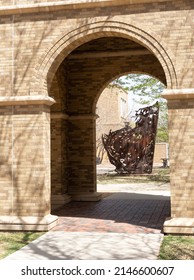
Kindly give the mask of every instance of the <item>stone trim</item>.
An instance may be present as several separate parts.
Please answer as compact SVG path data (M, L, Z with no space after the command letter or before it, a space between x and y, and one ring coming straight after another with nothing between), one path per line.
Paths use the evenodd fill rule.
M0 7L0 15L14 15L18 14L37 13L43 12L45 13L52 12L60 10L68 10L86 8L93 8L98 7L113 6L128 5L132 4L153 3L157 1L153 0L122 0L118 1L112 0L97 0L91 1L85 0L75 1L77 0L74 0L70 1L60 1L57 3L53 1L54 2L44 2L46 3L20 5L4 6ZM159 0L156 2L166 2L171 0Z
M0 97L0 106L8 106L25 105L46 105L50 106L55 103L55 100L52 98L48 96L38 95L34 96L12 96Z
M194 99L194 88L189 88L191 89L169 89L165 90L162 94L162 97L168 100L174 100L185 99L183 100L188 99Z
M53 112L55 113L51 113L51 119L57 119L72 120L90 120L88 119L94 120L98 118L99 116L95 114L84 114L74 115L70 115L63 113Z
M171 234L194 234L194 218L172 218L165 221L163 229L164 233Z
M78 115L70 115L68 119L71 120L90 120L88 119L94 120L98 118L98 115L94 114L82 114Z
M52 112L50 116L51 116L51 119L62 119L67 120L69 117L67 114L58 112Z
M97 201L101 200L102 196L102 194L97 192L93 192L95 193L82 193L70 194L72 202L73 201Z
M68 59L72 59L95 58L111 57L126 56L133 56L150 55L148 54L152 55L152 53L148 50L144 49L140 50L135 50L131 49L133 50L121 51L104 51L86 52L72 54L70 53L68 57Z
M19 230L38 231L47 231L56 226L58 222L58 216L57 216L49 214L43 217L33 216L0 216L0 230Z

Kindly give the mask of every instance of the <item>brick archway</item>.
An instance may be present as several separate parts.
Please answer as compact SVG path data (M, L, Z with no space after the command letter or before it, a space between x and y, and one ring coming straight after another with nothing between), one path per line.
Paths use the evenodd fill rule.
M70 53L79 46L85 43L98 38L103 37L109 37L116 36L127 39L136 41L151 51L158 60L162 66L167 80L167 86L169 89L178 88L176 73L172 60L173 55L166 44L157 39L157 35L151 35L138 27L134 25L115 21L101 21L103 22L90 23L75 29L67 34L61 36L56 40L52 44L50 48L45 50L45 54L43 58L37 58L35 65L35 69L32 78L30 86L30 95L36 95L38 94L49 95L49 91L51 83L56 71L61 63L68 55Z
M51 107L51 177L52 202L53 208L58 207L71 200L98 200L101 196L97 193L96 180L96 175L95 160L96 162L95 148L91 151L88 160L84 159L85 163L83 163L84 151L89 148L84 143L90 143L90 149L95 146L95 139L94 135L95 127L95 105L100 93L104 87L111 79L115 77L115 73L102 81L98 80L98 89L93 88L94 99L90 101L86 95L76 97L82 104L82 99L86 98L91 105L86 108L78 106L74 108L72 104L69 113L56 107L61 103L61 97L56 96L55 90L57 79L60 79L63 71L63 62L81 46L88 43L101 38L119 38L134 42L147 50L148 54L155 58L158 63L152 62L156 68L161 68L160 71L164 71L164 75L163 82L167 84L169 88L176 88L177 84L176 74L169 53L166 51L167 47L162 45L159 41L148 33L133 25L120 22L107 21L103 22L89 23L74 30L69 33L59 37L38 64L32 78L30 93L32 95L41 94L53 96L57 103ZM67 155L62 152L62 148L68 150L67 138L79 137L79 133L82 135L86 130L91 132L89 135L84 134L85 141L80 140L79 148L71 147L68 153L72 153L71 159L67 159ZM145 70L140 67L139 71L154 75L154 72L146 68ZM125 66L125 70L121 68L119 74L122 74L129 69ZM56 147L58 142L62 143L60 147L53 149L52 147ZM62 130L67 132L69 130L68 136L63 134ZM90 174L90 179L88 180L87 176L82 174ZM61 88L62 92L67 90ZM75 127L80 132L76 132ZM72 96L73 101L76 98ZM75 143L78 140L74 139ZM80 151L83 151L82 156Z
M194 94L193 63L193 9L192 4L181 1L181 8L171 1L145 1L145 5L141 5L139 1L132 3L125 2L113 6L110 1L106 1L106 7L92 2L87 4L84 0L80 5L67 5L57 6L53 3L39 5L13 6L5 6L3 1L1 5L1 36L3 43L0 47L1 51L1 85L0 90L1 143L2 147L1 160L1 174L0 229L49 229L58 219L51 215L50 199L51 172L50 163L51 157L50 134L62 137L56 148L60 147L68 151L66 156L58 158L58 163L66 162L62 169L55 165L56 170L68 171L69 181L62 182L68 187L61 189L60 182L53 190L54 202L61 204L66 200L100 199L96 190L94 164L95 159L94 138L95 125L94 104L99 92L110 79L127 71L125 64L125 70L121 69L122 58L119 62L119 71L115 70L115 63L110 70L110 65L106 64L106 72L100 71L98 62L96 71L89 71L89 78L93 74L97 77L90 87L85 70L80 68L74 72L73 63L69 56L75 52L80 46L101 38L117 38L134 42L148 52L154 67L160 71L156 74L164 79L168 89L164 94L168 101L170 120L169 124L170 136L171 171L172 219L165 224L165 232L193 233L194 225L194 190L193 186L194 170L193 139ZM69 82L68 99L63 98L63 102L59 102L61 92L65 97L65 82ZM69 81L64 81L64 72L68 70L67 63L71 68L71 76ZM87 89L81 90L81 82L88 83ZM180 171L180 162L184 168ZM64 84L60 83L62 75ZM187 23L183 26L182 19ZM101 73L100 78L97 73Z
M71 144L68 145L66 137L60 140L67 149L67 155L61 162L66 161L68 166L63 171L69 178L65 183L66 187L59 184L60 188L57 192L54 191L52 196L54 205L60 206L65 202L72 200L77 201L98 201L101 197L96 188L95 147L95 136L94 138L95 124L94 105L84 92L82 96L83 89L77 85L76 90L70 89L72 99L67 102L69 105L64 115L64 110L59 118L55 116L60 113L53 111L53 106L51 109L52 113L51 118L54 124L53 127L59 125L61 129L67 130L68 139L71 139ZM178 85L176 73L169 50L156 40L157 36L155 38L137 27L116 22L108 22L104 23L100 22L85 26L75 30L68 34L71 38L67 40L66 36L60 39L49 54L50 60L45 55L44 62L45 67L40 66L38 72L41 78L39 81L40 88L44 88L45 95L51 93L54 78L56 73L60 74L61 64L72 55L81 46L98 39L115 37L133 41L148 50L150 55L158 61L157 67L161 67L166 79L166 84L168 89L176 89ZM72 71L71 80L70 84L82 84L80 77L77 81L76 71ZM98 82L99 87L103 87L110 78L110 76L100 84ZM165 225L166 232L168 232L168 221ZM85 73L79 68L79 75ZM75 106L76 102L82 105ZM171 223L170 232L173 227ZM92 93L96 94L95 89ZM64 178L61 172L61 178ZM58 124L55 123L57 119ZM66 123L64 126L64 119ZM62 152L60 150L58 154Z
M49 82L51 83L49 93L55 99L56 104L51 107L51 171L52 201L53 207L59 207L66 202L70 200L99 200L101 195L97 193L96 186L96 168L95 164L96 160L95 137L95 107L96 101L103 87L112 79L117 75L125 72L136 71L154 75L162 80L166 83L166 76L160 63L153 54L142 45L133 40L127 39L123 36L115 36L114 32L105 34L105 32L94 34L90 41L82 39L83 43L72 51L61 63L53 79Z

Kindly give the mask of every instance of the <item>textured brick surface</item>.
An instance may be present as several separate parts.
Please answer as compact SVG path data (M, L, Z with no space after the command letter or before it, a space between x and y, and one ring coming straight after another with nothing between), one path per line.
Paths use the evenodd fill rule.
M170 132L171 162L171 183L172 205L172 216L175 218L180 217L184 217L193 218L194 214L194 190L193 186L194 174L194 163L193 150L194 144L193 140L194 135L193 124L192 120L194 115L194 111L193 107L194 103L194 100L188 100L190 101L183 100L181 101L175 100L169 102L169 122Z
M49 110L43 106L15 106L14 108L8 107L0 107L1 113L2 124L5 123L4 127L1 131L2 140L1 145L7 145L2 147L1 160L1 175L0 179L2 194L0 211L0 215L12 214L27 216L33 213L38 216L42 214L44 215L48 213L50 208L50 197L49 193L50 185L50 162L46 151L49 146L50 141L49 138L49 127L50 123L49 118Z
M126 119L128 111L128 94L124 91L120 89L116 88L105 88L105 89L100 96L96 105L96 112L99 117L96 122L96 135L97 139L100 139L102 134L105 133L109 133L110 129L113 131L124 127L124 122ZM125 119L122 115L121 108L121 98L126 101L125 114Z
M124 200L120 199L114 200L109 199L105 199L99 202L94 203L88 202L72 202L68 204L61 210L54 213L59 216L59 224L52 230L62 230L72 232L76 231L81 232L105 232L128 233L152 233L161 232L165 219L170 216L170 204L169 200Z
M122 2L117 6L111 2L97 6L95 3L85 6L72 6L61 10L33 8L33 7L9 10L3 6L23 4L27 5L40 3L44 1L17 1L0 1L0 37L1 41L0 50L0 97L23 97L23 103L18 105L17 100L9 101L9 105L4 106L5 100L0 103L0 120L1 126L0 137L1 153L0 157L1 169L0 213L4 216L13 215L44 216L50 212L50 191L55 195L66 194L95 194L96 189L95 142L95 111L96 103L101 92L110 81L120 75L128 73L145 73L150 74L161 80L170 89L177 89L176 100L169 100L170 124L170 145L172 196L172 217L193 217L194 213L193 203L194 199L193 182L193 113L194 103L192 98L188 99L187 95L180 99L179 91L194 88L194 49L193 32L194 2L189 0L169 1L133 1L129 4ZM49 104L44 101L38 105L28 101L28 96L53 96L57 103L51 107L51 123ZM142 53L131 54L134 50ZM128 54L120 53L127 50Z

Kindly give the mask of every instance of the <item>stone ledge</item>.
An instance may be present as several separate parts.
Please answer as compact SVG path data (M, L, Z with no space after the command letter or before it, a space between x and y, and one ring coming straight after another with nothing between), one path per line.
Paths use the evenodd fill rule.
M52 215L51 216L50 214L43 217L25 216L0 216L0 230L4 230L25 231L47 231L56 226L58 222L58 216Z
M51 113L51 119L57 119L72 120L94 120L98 118L99 116L95 114L85 114L69 115L64 113L52 112Z
M40 95L32 96L28 95L30 96L8 96L0 97L0 106L8 106L25 105L46 105L50 106L55 103L55 101L52 97Z
M164 233L171 234L194 234L194 218L170 218L172 219L167 219L164 224L163 229Z
M194 88L190 88L186 89L169 89L165 90L162 94L162 97L168 100L172 100L187 99L194 99Z
M154 3L157 1L153 0L121 0L117 1L113 0L78 0L80 1L72 0L70 1L66 0L68 1L50 2L40 3L34 4L18 5L4 6L0 7L0 15L14 15L18 14L35 13L46 12L46 13L55 11L64 10L80 9L85 8L93 8L97 7L114 6L126 5L135 4L150 3ZM159 0L156 2L166 2L171 0Z
M71 120L91 120L89 119L94 120L98 118L99 117L95 114L79 114L75 115L69 115L68 119Z
M69 117L67 114L58 112L51 112L51 116L50 114L52 120L53 119L60 119L67 120Z

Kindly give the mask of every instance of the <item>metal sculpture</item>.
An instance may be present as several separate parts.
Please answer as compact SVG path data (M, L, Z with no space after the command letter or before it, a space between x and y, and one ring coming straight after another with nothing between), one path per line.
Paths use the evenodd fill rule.
M108 135L106 134L102 135L102 141L105 148L107 152L110 163L112 163L117 168L115 169L118 174L136 174L151 173L153 166L153 160L157 127L159 109L158 102L152 106L147 107L139 109L136 113L135 127L131 128L128 126L116 131L110 131Z

